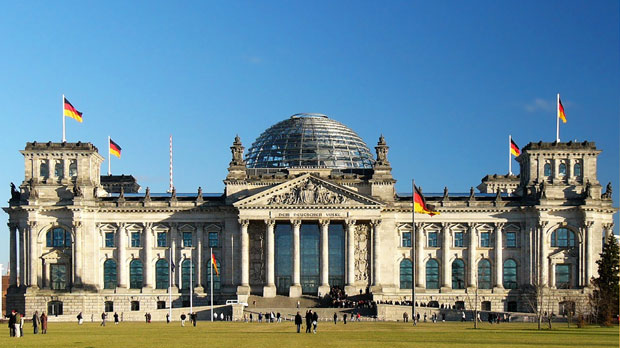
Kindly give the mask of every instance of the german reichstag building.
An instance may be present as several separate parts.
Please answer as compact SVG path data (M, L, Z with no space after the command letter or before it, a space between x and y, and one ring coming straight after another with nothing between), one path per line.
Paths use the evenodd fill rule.
M305 294L323 296L335 285L349 294L370 293L375 300L410 300L412 286L416 287L417 301L431 306L460 303L477 288L482 308L495 311L530 311L524 297L528 288L536 284L548 287L556 300L554 306L566 298L587 298L589 279L597 275L596 262L606 235L612 231L611 185L604 192L597 178L597 157L601 152L593 142L530 143L521 150L519 175L486 175L477 187L479 192L426 194L427 203L434 205L440 216L417 214L412 227L412 195L396 193L385 139L380 136L373 155L363 140L350 128L321 114L297 114L268 128L245 153L241 140L235 137L223 193L152 193L141 189L133 176L101 176L102 156L91 143L27 143L24 150L25 178L13 191L8 205L10 242L10 284L7 307L30 313L47 309L50 313L101 313L112 302L116 311L149 311L166 307L170 284L175 307L187 305L190 285L193 289L195 304L206 303L212 282L216 298L247 300L249 295L299 297ZM211 247L221 274L209 276Z

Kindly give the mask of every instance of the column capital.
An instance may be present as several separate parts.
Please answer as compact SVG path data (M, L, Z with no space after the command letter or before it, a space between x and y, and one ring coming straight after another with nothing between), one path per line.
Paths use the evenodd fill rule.
M11 230L16 230L18 226L18 224L14 222L8 222L7 225Z
M242 228L243 227L247 228L249 225L249 220L247 219L240 219L238 220L239 226L240 224Z
M148 230L152 229L153 227L153 223L151 222L145 222L142 224L145 231Z
M73 226L72 227L74 231L75 232L82 227L82 221L78 220L77 220L73 222Z
M583 227L586 229L588 229L592 227L594 223L594 221L588 220L587 220L583 222Z
M376 227L378 227L382 222L382 220L378 219L374 219L370 221L371 226Z
M549 223L549 221L546 221L542 220L537 222L537 227L543 229L541 228L545 228Z
M196 224L195 222L196 232L202 231L204 229L205 223L201 222L197 222Z
M496 222L495 224L495 228L496 230L500 230L505 226L505 222Z
M449 228L452 224L448 222L440 222L439 224L442 230L444 230L449 229Z
M276 222L274 219L265 219L264 221L266 226L269 227L274 227Z
M295 227L300 227L302 222L301 220L297 220L291 219L290 221L291 225L293 225Z
M323 226L329 226L330 222L330 220L328 219L320 219L319 222L320 225Z
M36 230L38 223L39 222L31 220L27 222L28 227L31 231Z
M345 223L347 226L348 227L354 227L356 224L356 220L354 219L347 219L346 218Z

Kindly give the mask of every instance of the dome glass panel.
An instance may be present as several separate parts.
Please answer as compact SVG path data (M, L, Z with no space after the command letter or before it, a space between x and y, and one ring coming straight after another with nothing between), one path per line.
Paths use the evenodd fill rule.
M352 130L338 121L333 120L322 114L297 114L272 126L262 133L251 146L246 155L247 168L285 168L305 166L332 168L371 168L374 161L371 152L361 138Z

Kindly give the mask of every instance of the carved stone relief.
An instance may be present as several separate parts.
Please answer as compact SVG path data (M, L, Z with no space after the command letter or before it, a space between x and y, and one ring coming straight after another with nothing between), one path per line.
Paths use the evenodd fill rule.
M249 238L250 246L249 244L250 260L249 279L251 284L263 284L265 277L265 261L264 257L265 253L265 241L264 239L265 225L259 222L251 222L248 228Z
M369 282L370 266L370 257L369 253L370 247L370 230L368 225L364 224L359 224L355 226L355 238L354 242L355 246L355 282Z
M269 199L268 204L273 205L284 204L288 205L299 204L342 204L347 202L348 198L341 194L329 190L319 183L313 183L312 180L308 180L293 188L288 192L273 196Z

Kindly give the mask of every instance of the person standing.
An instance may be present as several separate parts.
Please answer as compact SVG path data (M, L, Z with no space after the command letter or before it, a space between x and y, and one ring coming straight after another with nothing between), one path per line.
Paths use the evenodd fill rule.
M114 318L115 325L118 325L119 323L119 317L116 311L113 316Z
M83 319L82 312L79 312L78 316L77 314L78 325L82 325Z
M347 313L344 313L343 318L343 322L346 326L347 320Z
M462 311L461 322L465 322L466 320L466 315L464 311Z
M251 324L253 321L253 316L251 312L249 315L249 320Z
M312 314L312 312L311 310L307 310L305 317L306 325L306 333L311 333Z
M335 311L333 318L334 323L336 326L337 322L337 314Z
M44 311L41 315L40 319L41 325L41 330L42 334L46 334L47 332L47 316Z
M313 329L313 333L316 334L318 323L318 314L315 310L312 314L312 321Z
M170 317L169 313L166 313L166 321L168 325L170 322Z
M14 310L12 310L9 318L8 325L10 332L10 337L15 337L16 335L15 329L16 317L16 311Z
M196 327L197 318L197 314L194 312L190 314L190 316L193 326Z
M295 317L295 324L297 329L297 333L300 333L300 329L302 324L302 318L299 311L298 311Z
M19 327L20 336L24 337L23 329L25 313L21 315L20 314Z
M181 321L181 326L184 327L185 325L186 316L183 312L180 317Z
M105 312L102 312L101 317L102 321L100 325L100 326L104 326L105 328L106 322L106 318L107 316Z
M35 312L32 318L32 322L34 334L38 334L40 323L39 314L38 316L38 311L35 311Z

